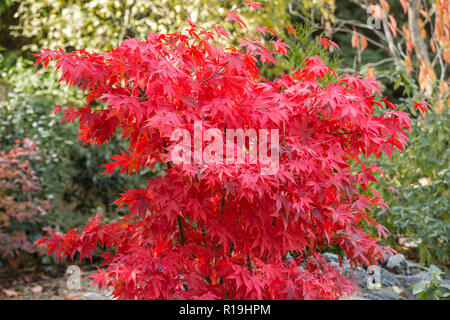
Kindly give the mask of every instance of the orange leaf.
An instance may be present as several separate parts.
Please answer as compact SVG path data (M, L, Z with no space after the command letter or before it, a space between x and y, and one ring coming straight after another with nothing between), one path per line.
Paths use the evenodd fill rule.
M421 28L421 37L423 40L426 39L427 34L425 29L423 28Z
M442 45L443 43L443 35L442 26L440 24L436 23L435 26L435 32L436 38L439 44Z
M430 46L433 52L436 52L436 50L433 39L430 39Z
M426 93L424 94L431 94L432 88L436 80L436 75L434 70L425 60L421 60L420 62L419 75L418 80L420 88Z
M403 8L404 13L407 13L408 5L407 0L400 0L401 4Z
M366 38L364 36L360 35L361 50L364 51L367 46L368 43L367 42Z
M425 19L428 20L429 18L428 13L425 11L421 9L420 12Z
M372 67L370 67L367 72L367 78L374 77L374 73L373 72L374 68Z
M420 18L418 19L419 25L421 28L424 26L424 21Z
M406 44L408 51L412 51L413 47L412 39L410 33L409 29L404 25L402 26L402 30L405 36L406 40Z
M356 32L355 28L353 28L353 33L351 43L352 43L352 47L354 48L358 48L359 46L359 41L358 34Z
M405 67L407 68L408 73L411 73L412 71L412 66L411 59L410 55L408 55L405 60L404 63L405 63Z
M390 8L390 7L386 0L380 0L381 3L387 14L389 12Z
M389 17L389 21L388 25L393 34L394 38L396 38L397 34L397 24L395 18L391 15L387 16Z
M444 60L446 63L450 63L450 44L448 44L445 48L443 56Z
M28 166L29 162L27 160L25 163L21 164L19 164L19 167L24 168L26 168Z

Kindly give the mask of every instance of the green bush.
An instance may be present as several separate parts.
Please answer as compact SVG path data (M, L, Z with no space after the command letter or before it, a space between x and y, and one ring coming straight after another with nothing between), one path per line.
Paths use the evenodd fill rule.
M424 268L431 274L431 280L422 280L416 283L412 287L412 293L422 300L449 300L450 296L450 285L442 281L442 277L445 273L434 265L432 265L428 268Z
M52 203L54 208L53 213L46 216L46 224L66 230L65 226L82 225L85 221L86 217L94 211L106 212L111 219L116 215L109 205L117 198L117 193L127 188L130 183L137 183L135 176L124 178L115 173L111 177L101 175L103 164L110 161L109 157L119 152L124 142L117 138L113 139L112 143L98 148L97 152L87 152L86 148L82 148L81 142L74 142L73 137L77 135L77 128L71 124L59 124L62 118L53 114L52 109L58 105L75 105L82 100L80 92L67 88L63 91L57 81L57 76L41 69L34 69L31 62L20 58L13 67L2 73L2 78L6 80L6 100L0 101L0 145L5 148L13 145L15 140L27 138L35 141L42 155L43 161L33 164L42 186L41 194Z
M418 250L421 262L429 264L433 262L445 264L449 258L449 248L448 239L450 228L449 183L450 179L449 156L449 108L440 111L436 111L428 114L423 118L415 118L412 131L409 136L411 141L405 152L394 154L390 160L384 158L380 160L385 174L382 178L383 190L381 190L386 203L390 206L390 211L383 213L379 211L378 218L391 232L391 244L396 245L396 240L400 237L412 237L419 241Z

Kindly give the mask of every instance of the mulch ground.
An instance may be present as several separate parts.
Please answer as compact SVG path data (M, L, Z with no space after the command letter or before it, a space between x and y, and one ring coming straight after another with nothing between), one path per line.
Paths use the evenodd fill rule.
M21 270L12 274L6 274L0 277L0 300L78 300L105 299L104 291L100 292L97 287L91 287L92 279L88 278L90 274L94 273L96 269L91 266L79 266L81 270L81 286L80 290L70 290L67 282L70 275L64 272L68 267L62 264L58 266L53 266L53 272L49 275L44 268L37 268L34 270Z

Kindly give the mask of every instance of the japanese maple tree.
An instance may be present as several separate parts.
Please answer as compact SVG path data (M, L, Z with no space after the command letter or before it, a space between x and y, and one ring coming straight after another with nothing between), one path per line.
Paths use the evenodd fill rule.
M88 94L82 107L56 108L68 122L79 121L82 144L102 145L116 133L129 140L129 148L112 157L104 173L111 173L120 167L120 173L139 172L160 162L165 167L163 176L147 181L146 188L125 190L113 204L129 207L129 213L116 222L106 223L100 214L93 216L84 228L73 229L64 235L53 233L37 242L59 257L89 257L101 247L111 249L113 253L102 254L104 267L94 275L94 283L112 288L114 296L124 299L336 299L355 290L354 282L325 260L319 252L325 245L341 247L353 265L370 264L390 250L377 244L379 237L386 236L386 229L370 217L373 206L387 207L370 183L376 181L372 173L381 170L367 160L370 155L391 154L395 148L402 149L407 143L406 131L410 126L408 116L382 96L377 80L356 75L339 76L316 56L311 57L291 73L272 81L262 77L258 70L263 63L275 64L274 54L286 54L288 47L281 39L266 43L253 36L242 38L240 47L222 48L216 40L231 36L217 24L203 29L190 21L186 32L169 34L150 33L145 40L129 38L116 49L100 53L80 49L70 53L45 49L39 53L37 63L55 61L62 74L61 80L84 89ZM171 161L171 152L178 142L171 139L172 132L181 128L194 133L194 121L201 121L204 129L278 129L280 133L279 168L274 175L261 175L265 163L223 164L176 164ZM226 15L244 29L246 25L235 10ZM378 228L378 237L369 235L368 226Z

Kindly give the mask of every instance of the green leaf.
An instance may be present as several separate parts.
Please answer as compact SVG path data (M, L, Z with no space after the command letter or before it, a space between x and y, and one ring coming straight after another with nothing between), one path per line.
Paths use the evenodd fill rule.
M430 281L426 280L422 280L416 283L412 286L412 293L415 295L420 294L418 293L424 292L429 285L430 283Z
M432 275L434 279L435 277L440 279L440 275L444 274L444 272L438 268L438 267L433 264L428 268L428 270Z

